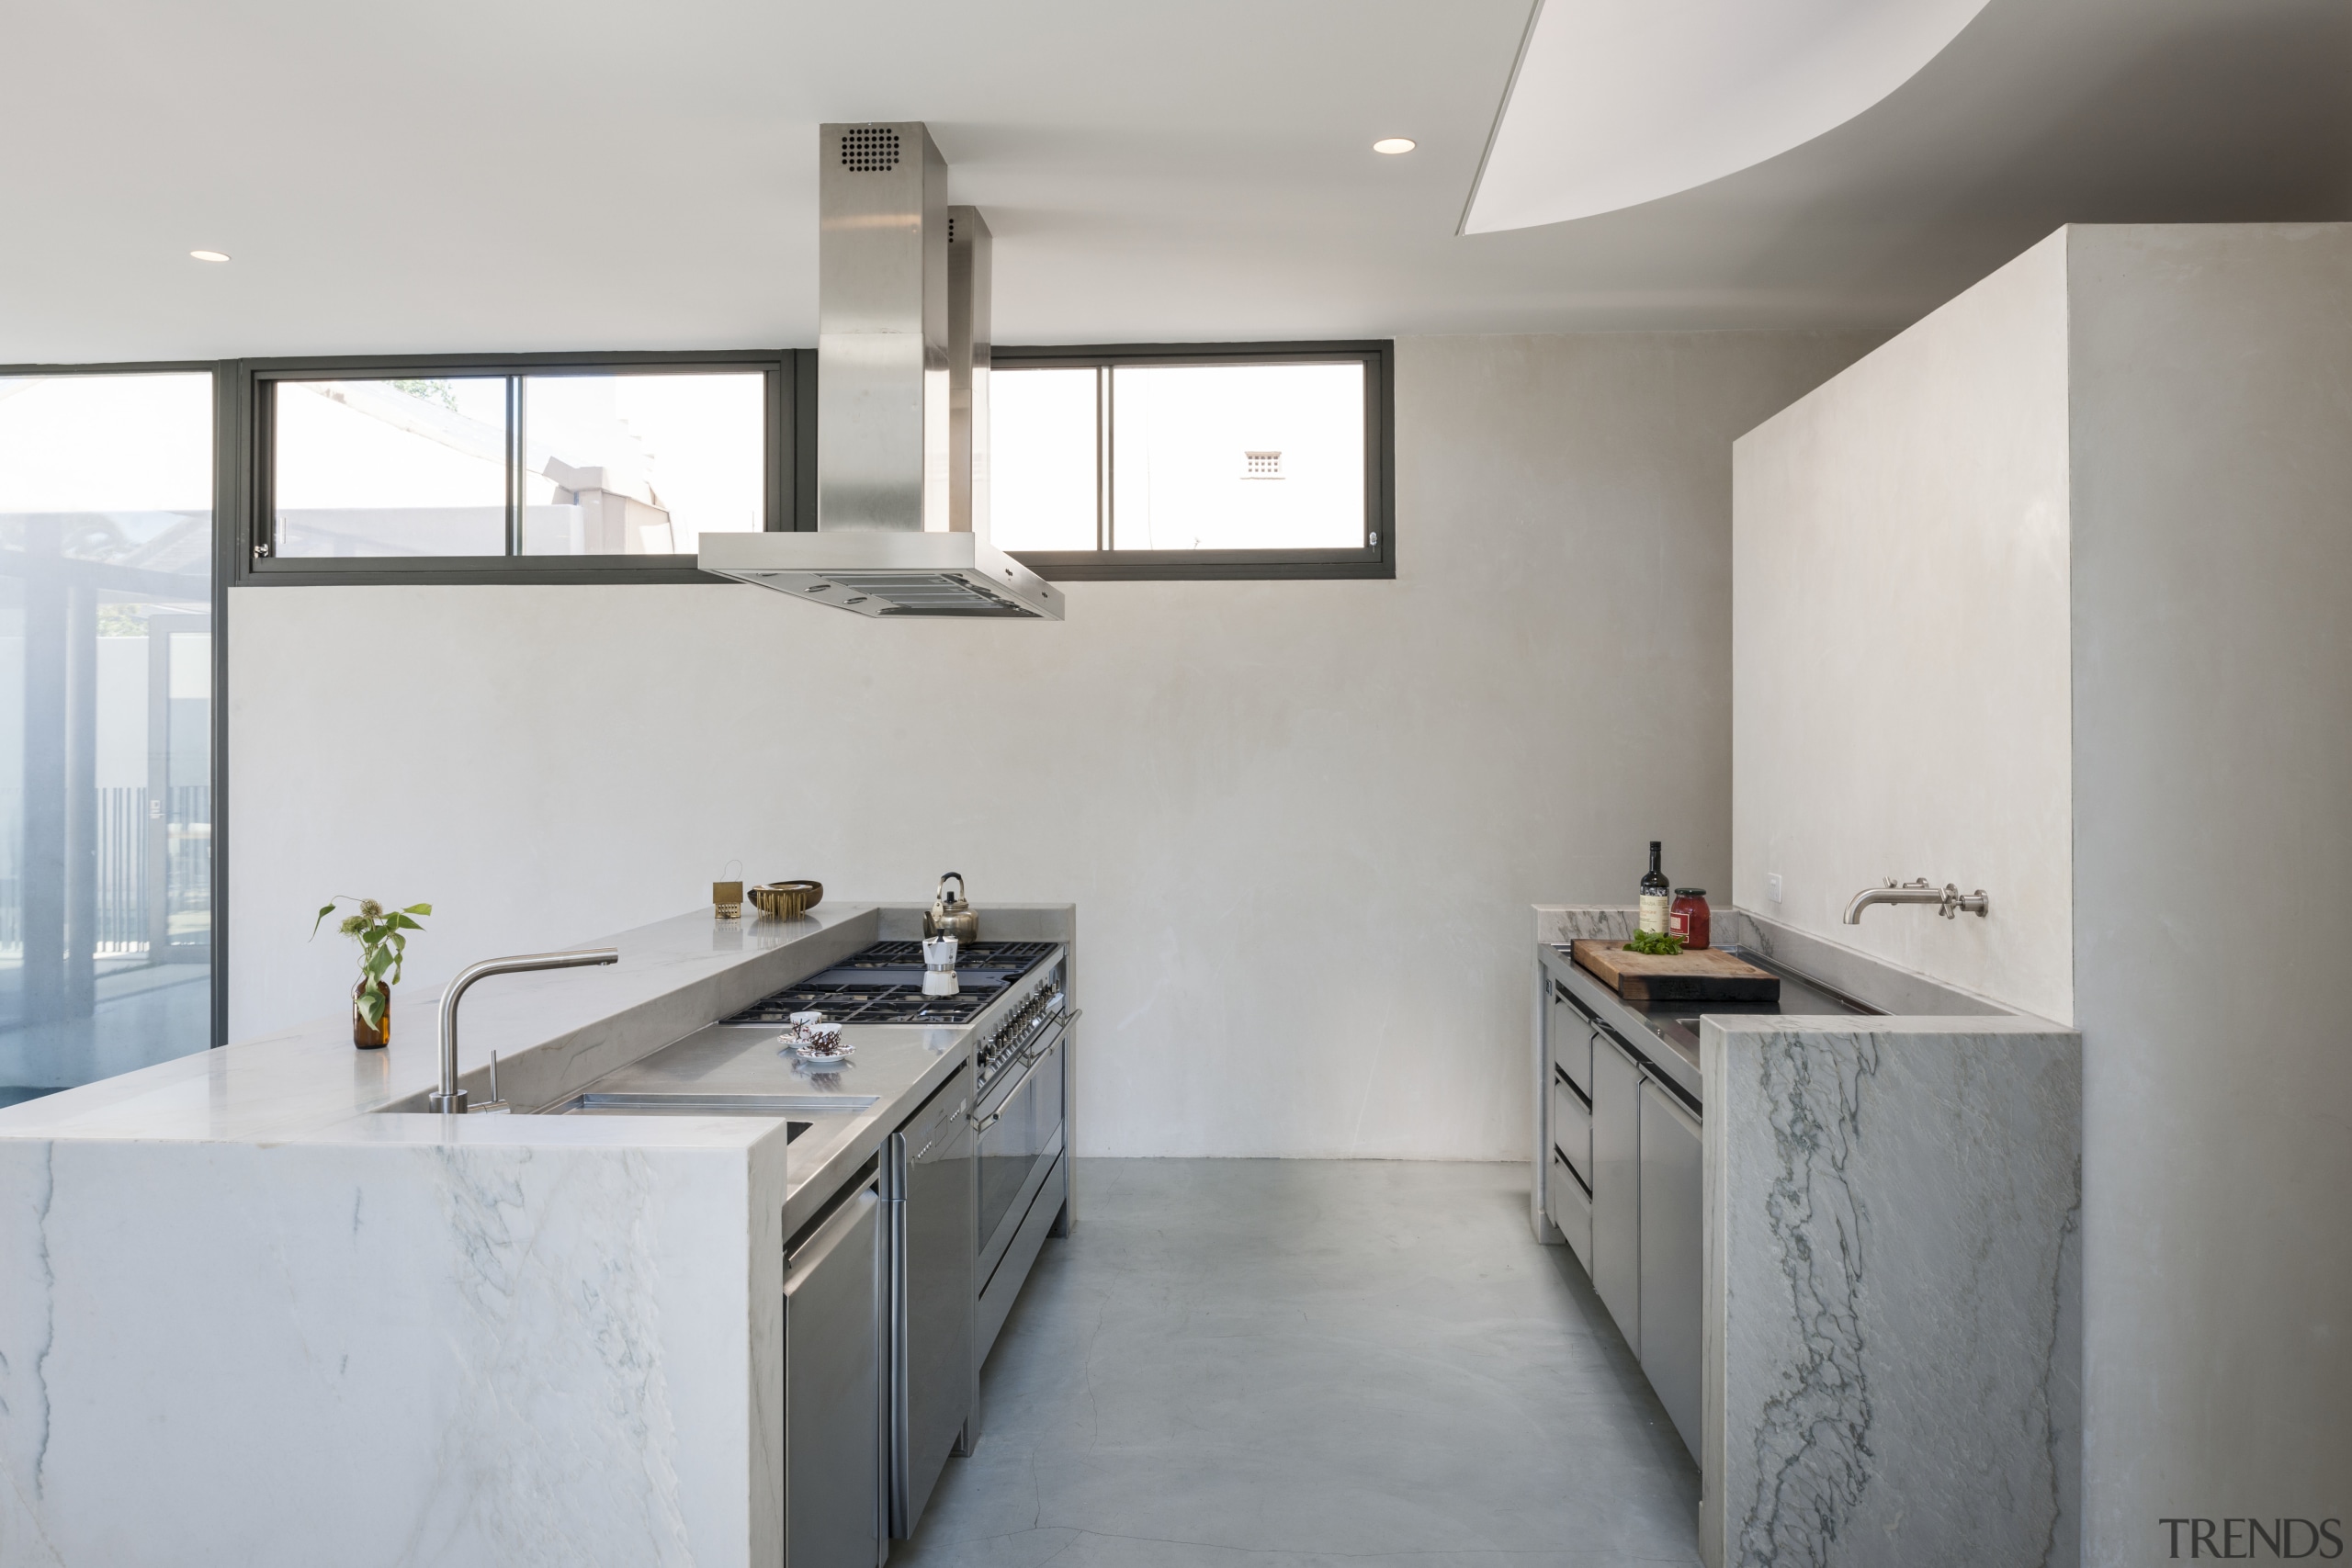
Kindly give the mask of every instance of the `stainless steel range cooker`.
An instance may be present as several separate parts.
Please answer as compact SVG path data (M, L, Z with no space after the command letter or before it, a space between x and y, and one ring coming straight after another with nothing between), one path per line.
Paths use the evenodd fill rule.
M884 1144L876 1170L885 1322L881 1337L884 1396L882 1527L899 1540L911 1535L949 1455L969 1451L978 1434L978 1375L1047 1235L1068 1234L1069 1175L1066 1157L1069 1030L1077 1016L1069 1000L1069 949L1052 942L979 942L960 950L956 962L959 994L944 998L922 995L924 963L918 942L880 942L721 1021L726 1027L781 1029L796 1012L821 1012L829 1021L855 1025L981 1025L971 1037L969 1063L959 1066ZM820 1363L836 1352L820 1338L810 1352ZM829 1483L811 1471L801 1490L820 1491ZM787 1337L787 1386L798 1365Z

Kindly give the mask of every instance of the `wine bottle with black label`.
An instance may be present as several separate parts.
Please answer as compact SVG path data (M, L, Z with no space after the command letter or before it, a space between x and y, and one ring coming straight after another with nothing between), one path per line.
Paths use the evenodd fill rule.
M1649 844L1649 870L1640 882L1638 930L1645 932L1663 933L1667 931L1671 899L1670 883L1661 869L1662 841L1652 840Z

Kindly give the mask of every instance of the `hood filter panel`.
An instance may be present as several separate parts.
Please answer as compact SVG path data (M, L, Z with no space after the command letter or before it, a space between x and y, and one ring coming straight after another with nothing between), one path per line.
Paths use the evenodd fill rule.
M826 573L827 578L849 592L880 600L889 606L878 614L950 614L1029 616L1034 613L1017 602L957 575Z

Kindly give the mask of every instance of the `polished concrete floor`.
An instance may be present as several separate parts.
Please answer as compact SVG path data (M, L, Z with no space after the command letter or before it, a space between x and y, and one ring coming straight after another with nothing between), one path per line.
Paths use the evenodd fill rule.
M893 1568L1176 1568L1196 1564L1304 1565L1374 1558L1401 1565L1696 1563L1697 1471L1573 1258L1530 1237L1523 1166L1376 1162L1092 1160L1081 1163L1078 1232L1049 1243L984 1372L982 1439L971 1458L951 1460L915 1539L893 1549Z

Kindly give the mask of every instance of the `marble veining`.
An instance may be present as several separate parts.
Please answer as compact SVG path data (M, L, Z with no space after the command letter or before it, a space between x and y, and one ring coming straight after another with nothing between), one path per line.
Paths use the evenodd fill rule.
M1577 940L1628 940L1636 929L1638 910L1633 907L1533 905L1537 942L1562 946Z
M303 1568L318 1563L745 1568L782 1555L782 1244L791 1229L958 1060L966 1031L865 1028L858 1067L872 1106L790 1145L781 1117L429 1116L405 1110L438 1071L430 1030L412 1031L386 1053L355 1053L345 1017L0 1110L0 1564L44 1568L157 1564ZM502 1049L502 1087L526 1107L641 1055L869 941L892 908L844 904L816 919L718 930L706 913L622 933L616 969L524 977L469 1006L464 1076L479 1088L489 1048ZM1067 941L1075 914L1067 906L1023 910L1007 922Z
M2080 1036L2025 1017L1886 1017L1830 1028L1826 1020L1711 1016L1702 1025L1708 1203L1707 1325L1702 1423L1708 1497L1702 1534L1711 1562L1821 1568L2073 1564L2079 1546Z
M1870 1477L1871 1416L1860 1302L1869 1216L1867 1201L1846 1178L1865 1082L1877 1072L1878 1054L1871 1036L1823 1034L1770 1036L1756 1054L1759 1095L1767 1106L1777 1163L1762 1204L1804 1349L1802 1360L1781 1371L1787 1390L1765 1401L1751 1436L1758 1480L1740 1528L1740 1558L1752 1562L1822 1562Z

